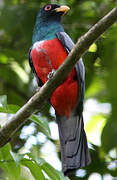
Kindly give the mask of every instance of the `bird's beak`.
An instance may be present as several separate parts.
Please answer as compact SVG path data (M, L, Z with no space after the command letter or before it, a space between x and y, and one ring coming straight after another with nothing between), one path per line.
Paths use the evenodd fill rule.
M70 11L70 9L68 6L64 5L63 5L61 6L60 7L55 9L56 12L63 12L64 15L69 9Z

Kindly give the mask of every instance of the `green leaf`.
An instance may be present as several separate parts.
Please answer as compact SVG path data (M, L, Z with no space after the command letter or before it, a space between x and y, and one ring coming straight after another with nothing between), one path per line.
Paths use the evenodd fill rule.
M11 154L16 164L17 167L24 158L24 155L26 154L20 154L12 152L11 153Z
M13 180L19 180L20 174L20 165L17 166L12 156L11 149L11 148L10 144L8 144L6 145L0 149L0 166L6 173L6 177L7 175L8 179Z
M61 179L60 175L56 169L55 169L48 163L43 159L41 158L39 158L37 162L40 166L45 172L52 180L61 180Z
M11 147L9 143L7 145L3 146L0 150L0 160L13 160L13 159L10 153L11 149Z
M46 162L47 163L44 163L41 167L52 180L61 180L61 179L58 173L51 165Z
M9 104L11 105L7 105L3 107L0 107L0 112L4 113L13 114L17 112L20 108L20 106L16 105L15 105Z
M48 126L48 121L46 119L33 114L30 118L30 120L31 120L36 123L43 128L44 132L45 135L50 137L51 132L50 131L49 124Z
M8 62L8 57L5 55L1 53L0 54L0 63L5 64L9 63Z
M7 105L7 108L10 114L11 113L12 114L13 112L13 114L17 112L20 108L20 106L11 104Z
M96 52L97 50L97 46L94 42L89 48L89 50L87 51L92 52Z
M21 164L25 166L30 169L31 174L32 174L35 179L36 180L46 180L39 165L35 162L28 159L23 159L23 161L21 161Z
M94 66L97 67L101 67L101 59L98 57L95 61Z

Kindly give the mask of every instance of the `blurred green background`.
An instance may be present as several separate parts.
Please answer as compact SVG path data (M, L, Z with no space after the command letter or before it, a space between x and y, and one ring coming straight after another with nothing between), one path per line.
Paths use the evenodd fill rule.
M0 0L0 113L0 123L1 127L25 102L35 93L35 82L30 68L28 62L28 53L31 43L32 33L37 13L41 7L47 3L67 4L72 9L64 17L62 22L65 30L72 38L76 42L78 38L86 32L99 20L108 12L117 5L117 0L62 0L54 1L44 0ZM79 179L88 180L117 180L117 24L114 24L108 31L104 33L96 43L91 46L83 58L86 70L86 88L84 110L84 115L85 127L88 139L92 159L92 163L87 167L76 172L71 179L75 180ZM32 179L40 180L47 179L58 180L60 179L67 180L60 171L61 169L60 154L60 150L58 137L57 126L54 121L54 111L51 106L47 103L37 115L33 115L27 123L22 126L12 139L10 144L8 144L0 150L0 180L34 180Z

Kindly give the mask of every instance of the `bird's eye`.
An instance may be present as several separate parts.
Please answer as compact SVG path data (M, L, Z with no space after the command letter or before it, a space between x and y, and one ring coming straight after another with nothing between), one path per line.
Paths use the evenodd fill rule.
M51 10L52 6L51 5L47 5L44 10L46 11Z

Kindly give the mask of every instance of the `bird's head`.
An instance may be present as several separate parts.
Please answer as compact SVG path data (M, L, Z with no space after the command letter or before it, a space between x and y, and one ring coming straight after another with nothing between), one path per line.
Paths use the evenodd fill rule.
M62 15L64 15L70 8L68 6L62 5L62 6L54 4L48 4L46 5L42 8L41 9L38 14L36 19L36 23L34 29L32 41L33 44L38 41L43 40L48 40L53 38L56 37L56 32L61 31L63 31L63 28L60 22L61 20Z
M38 14L39 21L59 21L61 20L61 16L65 14L70 8L68 6L64 5L60 6L61 5L52 4L48 4L46 5L42 8Z

